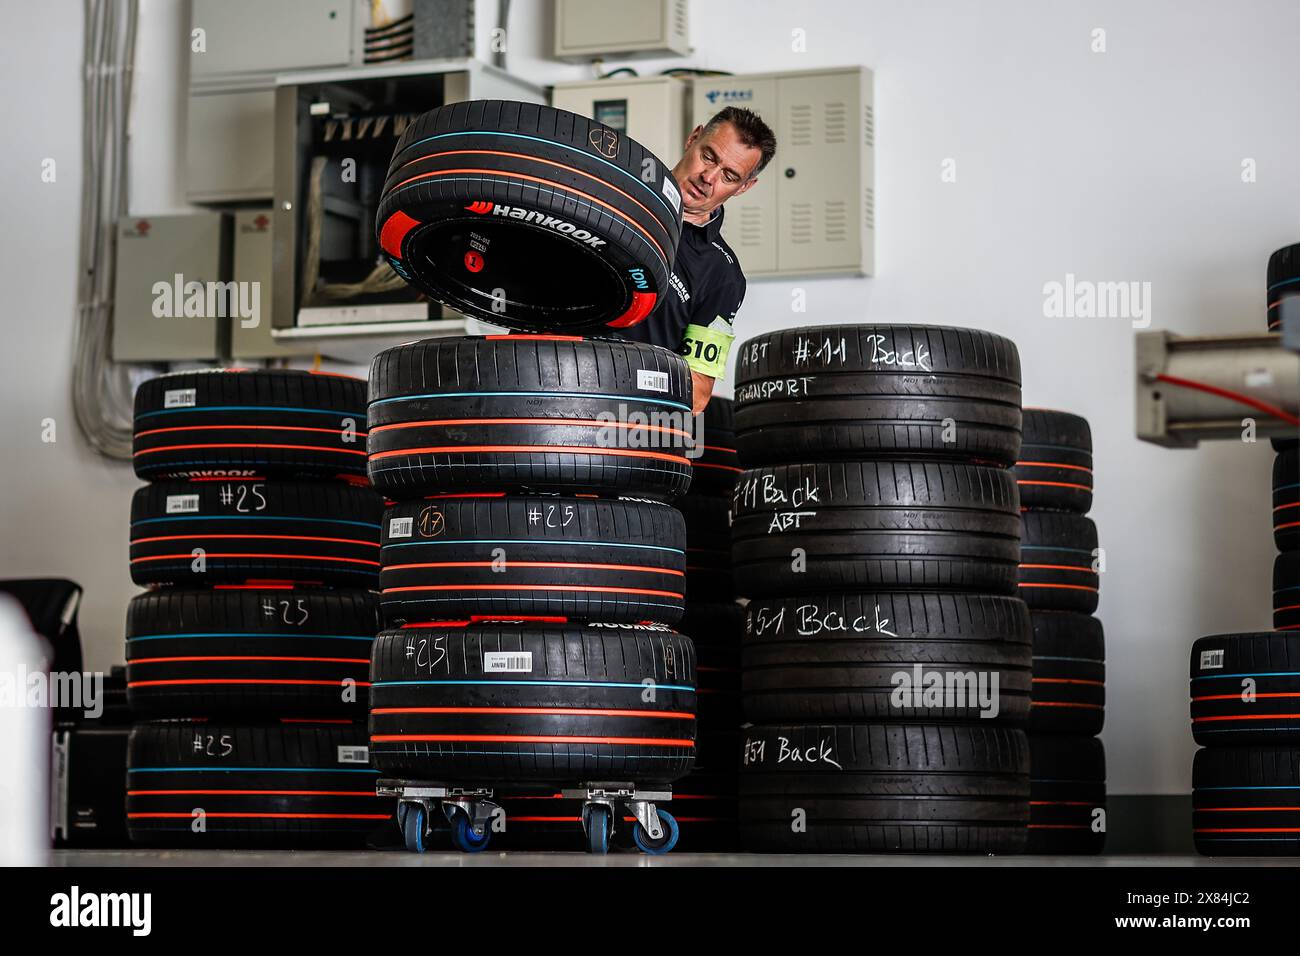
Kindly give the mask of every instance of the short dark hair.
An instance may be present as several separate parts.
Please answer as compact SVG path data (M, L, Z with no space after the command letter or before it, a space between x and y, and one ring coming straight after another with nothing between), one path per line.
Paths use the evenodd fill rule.
M776 151L776 139L772 130L756 112L742 107L727 106L714 115L703 127L703 133L708 134L724 123L730 123L737 131L742 142L746 147L759 149L761 154L759 164L752 175L757 176L774 156Z

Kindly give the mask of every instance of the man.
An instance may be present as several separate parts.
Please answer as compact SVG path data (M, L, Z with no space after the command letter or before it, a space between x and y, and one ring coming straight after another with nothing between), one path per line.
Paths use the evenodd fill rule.
M622 332L627 338L669 348L685 356L693 376L693 413L700 414L710 399L714 382L724 372L729 345L734 337L733 322L745 295L746 279L734 252L721 237L725 201L750 189L776 151L775 134L754 111L729 106L692 131L686 142L684 153L672 171L681 193L683 225L670 284L655 311L645 321Z

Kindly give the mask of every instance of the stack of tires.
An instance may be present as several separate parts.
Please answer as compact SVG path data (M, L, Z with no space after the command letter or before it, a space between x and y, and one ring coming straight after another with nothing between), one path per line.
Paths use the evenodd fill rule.
M1280 630L1300 630L1300 441L1295 438L1273 438L1272 443L1275 453L1272 478L1272 487L1275 543L1279 553L1275 559L1273 579L1273 627ZM1290 299L1300 300L1300 243L1278 249L1270 257L1267 276L1268 327L1271 332L1281 332L1281 310L1283 302Z
M392 803L376 797L366 738L369 651L378 623L377 602L380 502L365 480L365 383L358 379L298 370L215 370L167 374L141 384L134 399L134 468L149 484L137 490L132 503L130 554L132 580L150 589L130 603L126 628L127 695L137 721L128 743L127 824L132 841L154 845L229 846L358 845L393 819Z
M1021 519L1012 466L1020 448L1020 368L1014 342L983 331L923 325L839 325L786 330L746 341L738 355L735 422L741 464L732 513L733 568L738 592L749 599L742 657L743 708L750 722L741 749L741 837L747 849L766 851L890 851L1017 852L1025 846L1029 813L1029 746L1022 728L1029 711L1031 638L1028 610L1015 593Z
M675 789L682 811L683 850L734 850L737 843L737 776L735 756L741 744L741 703L740 654L745 612L736 601L731 567L730 508L736 477L741 471L735 445L733 400L714 396L697 421L702 430L696 433L697 456L692 459L692 479L688 493L677 503L685 518L687 539L686 607L681 629L692 636L697 650L699 695L695 768Z
M1204 748L1196 752L1193 767L1193 826L1196 849L1206 855L1300 855L1300 712L1294 702L1300 698L1300 450L1300 440L1275 438L1272 492L1274 524L1273 631L1215 635L1194 642L1190 663L1191 718L1194 740ZM1300 243L1274 251L1267 267L1267 314L1269 331L1280 332L1282 301L1300 296Z
M1199 639L1193 644L1190 663L1191 716L1194 740L1204 748L1197 751L1193 766L1193 832L1197 851L1209 855L1300 855L1300 829L1295 822L1300 814L1300 717L1294 702L1300 695L1300 637L1295 632L1279 631L1215 635Z
M691 379L683 359L664 349L623 341L515 334L430 340L391 348L375 357L370 376L370 480L391 501L382 521L380 599L386 629L375 640L372 664L371 755L376 766L390 779L499 790L514 797L490 828L444 803L453 842L462 850L483 849L494 832L559 828L580 845L579 822L601 852L624 821L557 796L560 787L600 781L666 787L690 770L694 753L696 660L692 641L670 628L683 616L687 534L681 513L670 504L691 482L687 427L651 423L652 413L676 413L689 426ZM438 820L419 807L403 816L408 846L420 850ZM635 825L631 834L644 849L662 853L677 840L672 816L660 809L668 833L659 845L649 844Z
M1100 853L1105 841L1105 755L1099 735L1104 725L1105 683L1104 633L1100 620L1094 616L1098 604L1101 557L1095 524L1087 516L1093 497L1092 444L1089 424L1084 418L1064 411L1030 408L1024 409L1022 451L1014 470L1019 491L1023 523L1018 591L1030 610L1033 634L1033 679L1028 728L1031 752L1031 814L1028 853Z
M373 759L389 778L383 785L402 796L397 813L407 847L418 851L444 819L459 849L481 850L496 831L519 844L585 832L589 850L604 852L621 831L646 852L667 852L679 837L675 820L652 800L627 798L633 790L660 793L692 768L695 745L695 646L671 628L683 614L686 572L686 525L672 503L690 483L691 377L685 360L665 349L581 335L627 328L646 319L666 289L681 228L680 195L668 167L626 135L576 114L528 103L485 100L451 104L416 118L398 140L378 205L375 241L395 272L429 297L478 319L523 333L432 340L400 346L377 355L370 373L369 475L391 501L383 520L381 602L387 628L374 642L370 730Z

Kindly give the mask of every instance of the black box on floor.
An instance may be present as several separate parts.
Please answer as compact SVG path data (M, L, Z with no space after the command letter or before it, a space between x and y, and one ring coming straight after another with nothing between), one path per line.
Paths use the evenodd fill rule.
M117 848L129 846L125 815L127 746L132 719L126 705L124 668L114 667L104 681L102 711L97 719L84 718L58 723L53 731L50 763L51 785L50 826L54 847L86 847Z
M54 732L51 759L51 836L56 847L128 847L125 812L127 742L131 729L129 725L99 727L83 725L58 727Z

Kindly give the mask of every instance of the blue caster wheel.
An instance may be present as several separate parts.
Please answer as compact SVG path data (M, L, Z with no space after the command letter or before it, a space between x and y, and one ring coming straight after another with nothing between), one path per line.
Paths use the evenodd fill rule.
M609 807L603 804L591 804L584 806L582 813L582 821L587 843L588 852L594 855L605 855L609 852L612 813Z
M412 852L421 853L425 851L424 837L426 828L426 813L424 807L418 804L399 804L397 812L398 823L401 828L406 849Z
M451 837L454 846L463 852L472 853L483 851L488 846L491 836L491 830L485 826L481 834L476 834L467 813L457 810L451 825Z
M633 832L634 841L641 852L652 855L660 855L665 854L674 848L679 839L679 827L674 817L665 810L656 808L663 831L658 840L652 840L639 821L634 825Z

